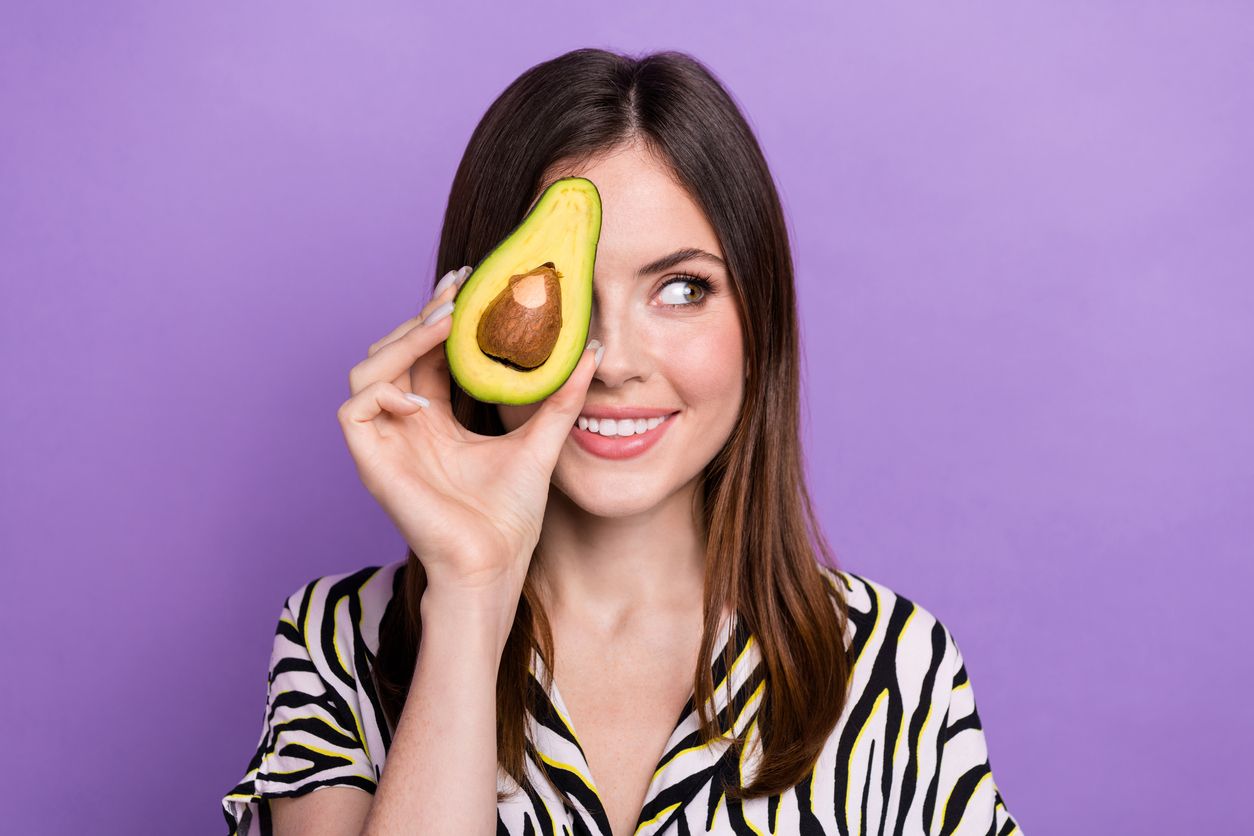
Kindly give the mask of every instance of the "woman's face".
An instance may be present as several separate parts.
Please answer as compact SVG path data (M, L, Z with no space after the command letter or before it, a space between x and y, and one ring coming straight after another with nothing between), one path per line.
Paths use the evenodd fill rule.
M603 205L602 226L596 256L590 334L606 347L585 399L584 413L604 407L644 407L675 413L648 434L662 432L645 452L625 458L609 458L590 451L576 441L577 425L565 442L553 475L553 484L587 513L608 517L630 515L652 508L696 478L726 442L738 417L745 375L741 322L719 242L699 206L642 145L624 146L579 165L550 171L543 186L562 176L581 175L597 185ZM520 406L499 405L499 413L507 431L520 426L540 407L539 403ZM654 270L649 265L678 252L681 259ZM693 283L692 277L707 278L709 289Z

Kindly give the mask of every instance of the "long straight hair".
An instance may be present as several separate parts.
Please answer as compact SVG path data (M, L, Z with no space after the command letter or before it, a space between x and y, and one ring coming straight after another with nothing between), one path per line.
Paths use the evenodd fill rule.
M705 710L717 687L710 672L723 607L735 611L755 637L762 657L765 693L755 715L763 749L753 782L721 788L733 799L782 793L806 778L846 706L850 665L845 637L849 609L842 590L821 574L820 563L835 569L835 559L815 516L804 477L799 433L800 367L791 248L778 193L759 145L731 95L700 61L682 52L668 51L633 57L598 49L578 49L529 68L492 103L473 133L452 184L438 250L436 275L481 260L518 224L541 189L545 173L556 163L585 160L630 141L641 140L669 166L705 213L724 250L746 337L746 394L732 436L703 470L696 500L707 530L703 637L693 686L703 741L727 736L739 752L747 741ZM530 654L535 648L547 663L551 686L554 654L550 627L529 570L496 678L498 763L523 789L534 790L525 770L525 755L535 747L527 734L525 714L540 697L530 685ZM420 560L410 548L398 590L382 621L375 671L385 716L395 728L407 695L421 639L420 601L427 582ZM505 432L495 405L475 401L450 379L453 413L466 428L488 436ZM724 659L730 671L734 642L727 642ZM551 783L546 763L536 757L536 765Z

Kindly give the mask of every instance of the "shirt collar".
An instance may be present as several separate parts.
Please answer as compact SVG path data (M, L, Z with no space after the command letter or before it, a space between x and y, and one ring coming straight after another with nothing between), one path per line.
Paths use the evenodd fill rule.
M687 780L708 773L752 769L753 746L747 744L739 761L728 750L731 736L729 732L705 745L701 742L694 695L690 695L666 744L647 791L636 833L641 836L659 829L711 779ZM546 691L542 685L548 671L537 649L532 649L529 681L537 714L528 713L530 736L535 745L532 757L544 762L556 785L569 795L586 819L597 822L603 834L612 832L568 710L555 683ZM715 689L711 703L720 728L727 729L731 725L735 734L756 731L755 713L764 692L758 644L737 612L733 611L720 620L711 668ZM723 652L730 642L733 651L729 678ZM537 787L547 786L538 770L530 776ZM530 774L535 763L527 765Z

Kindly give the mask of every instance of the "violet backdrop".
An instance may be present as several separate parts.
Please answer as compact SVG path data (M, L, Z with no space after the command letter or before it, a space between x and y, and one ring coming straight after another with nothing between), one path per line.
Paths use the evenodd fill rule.
M709 64L743 105L775 172L794 236L805 355L806 450L815 498L842 567L884 583L938 615L962 644L1001 793L1028 834L1228 832L1249 783L1251 633L1254 383L1254 165L1254 14L1248 4L1147 2L902 4L637 2L616 8L591 3L5 3L0 16L0 420L0 543L6 752L0 801L8 833L223 833L219 800L245 769L261 727L270 643L283 598L311 577L399 560L404 544L358 480L335 418L352 364L427 297L443 203L467 137L489 103L524 68L578 46L685 50Z

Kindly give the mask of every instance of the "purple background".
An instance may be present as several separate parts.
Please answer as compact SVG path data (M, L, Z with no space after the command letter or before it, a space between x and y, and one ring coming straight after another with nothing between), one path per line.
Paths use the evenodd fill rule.
M284 597L310 577L399 560L404 545L358 480L335 418L352 364L426 297L443 202L464 143L489 102L526 67L577 46L687 50L709 64L743 104L773 166L795 236L806 365L806 442L813 489L841 563L918 601L950 626L967 658L999 788L1028 834L1224 831L1249 787L1252 479L1253 14L1240 3L935 4L834 10L791 4L670 3L590 4L327 4L6 2L0 24L0 365L3 682L5 826L10 833L222 832L219 799L243 772L260 732L270 640Z

